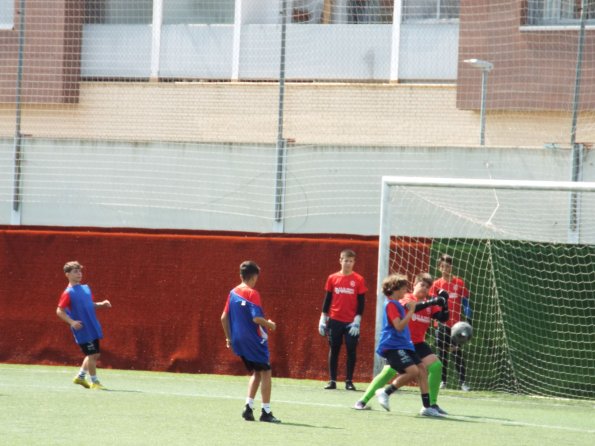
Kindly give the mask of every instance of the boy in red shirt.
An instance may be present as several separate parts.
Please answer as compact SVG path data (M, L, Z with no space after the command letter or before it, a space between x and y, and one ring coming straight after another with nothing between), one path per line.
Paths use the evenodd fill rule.
M347 351L347 365L345 385L346 390L356 390L352 382L356 361L356 349L359 339L361 319L364 308L364 295L367 290L363 277L353 271L356 256L354 251L347 249L341 252L339 262L342 270L328 276L325 287L326 293L323 303L322 312L319 323L319 334L328 338L330 348L328 360L330 379L324 389L336 389L337 371L339 353L344 339Z
M441 278L437 279L430 290L430 294L435 294L439 289L443 289L447 291L449 295L448 303L450 316L449 320L443 323L438 324L438 328L436 331L436 345L439 358L443 365L442 372L441 383L440 387L445 389L447 380L448 356L452 352L455 362L455 367L459 375L459 384L462 391L469 391L470 387L465 383L466 373L466 367L461 348L451 344L450 336L451 334L451 327L456 323L462 320L462 315L465 315L468 322L471 320L471 308L469 304L469 299L470 293L465 284L464 280L452 274L453 262L453 257L447 254L442 254L439 259L438 268L441 274Z

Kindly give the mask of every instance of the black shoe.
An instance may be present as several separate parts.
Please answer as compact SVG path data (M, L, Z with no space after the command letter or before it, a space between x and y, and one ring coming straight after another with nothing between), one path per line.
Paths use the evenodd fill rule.
M268 413L266 413L264 409L262 409L260 419L261 422L280 423L282 421L276 418L275 418L272 412Z
M247 403L242 413L242 417L247 421L255 421L255 420L252 407L251 409Z
M334 381L329 381L327 385L324 388L324 389L329 390L336 389L336 382Z
M348 390L352 391L356 391L356 390L355 386L354 386L352 381L346 381L345 384L345 389Z

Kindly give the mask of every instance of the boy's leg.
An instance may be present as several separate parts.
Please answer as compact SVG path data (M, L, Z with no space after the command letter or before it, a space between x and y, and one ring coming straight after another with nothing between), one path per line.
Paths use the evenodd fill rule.
M373 380L369 385L360 401L366 403L374 396L376 391L384 386L394 378L397 372L388 365L386 365L381 371Z
M97 368L97 361L100 355L99 353L95 353L97 354L92 354L87 356L85 359L87 362L87 369L89 373L90 376L92 377L96 376L97 372L96 370Z
M346 382L352 382L356 363L357 353L357 345L359 340L359 336L351 336L347 330L345 333L345 340L347 357L346 372Z
M463 352L461 348L457 348L453 353L455 363L455 367L459 376L459 384L461 385L465 384L466 374L466 370L465 361L463 357Z
M342 343L343 334L342 323L331 319L328 326L329 328L328 332L329 346L330 347L328 360L329 366L330 381L336 382L337 378L338 359Z
M427 367L428 371L428 383L430 399L430 404L433 405L437 404L438 395L439 391L442 374L442 363L437 359Z
M249 381L248 388L248 397L252 400L254 400L261 382L261 372L259 371L254 371ZM263 399L264 401L264 397L263 395Z
M442 364L441 381L446 384L447 380L448 361L449 347L450 347L449 342L447 344L446 338L445 327L441 326L436 330L436 344L438 356L439 359Z
M255 372L260 374L261 380L261 392L263 406L265 404L269 405L271 400L272 382L272 370L264 370L266 371Z

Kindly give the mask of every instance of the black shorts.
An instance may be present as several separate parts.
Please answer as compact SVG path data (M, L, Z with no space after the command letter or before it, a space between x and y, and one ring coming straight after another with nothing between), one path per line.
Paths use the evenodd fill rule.
M97 339L94 340L86 343L80 344L78 344L85 355L87 356L100 353L100 341Z
M271 367L269 363L260 363L251 361L247 359L243 356L241 356L241 358L249 372L251 373L255 371L264 371L271 370Z
M416 352L412 350L399 349L397 350L389 350L385 352L385 356L391 368L395 370L400 373L404 373L405 369L413 365L417 365L421 363L420 359Z
M422 359L434 353L430 346L426 342L423 342L415 344L414 343L415 351L421 360Z

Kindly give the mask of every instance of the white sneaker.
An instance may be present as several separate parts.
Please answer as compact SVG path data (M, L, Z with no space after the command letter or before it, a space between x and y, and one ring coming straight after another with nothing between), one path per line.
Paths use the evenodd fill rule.
M385 389L378 389L375 393L376 396L379 404L382 407L387 411L390 411L390 407L389 400L390 396L383 390Z
M461 390L465 392L467 392L471 390L469 385L465 384L467 383L462 383L461 386Z
M431 407L422 407L422 408L419 413L421 416L434 417L442 417L445 415L443 415L437 410Z
M431 404L431 408L435 409L437 411L442 415L448 415L448 413L441 408L436 404L432 405Z
M442 381L441 381L440 385L440 389L446 389L446 382Z
M354 406L353 408L356 410L371 410L371 407L367 405L362 401L357 401Z

